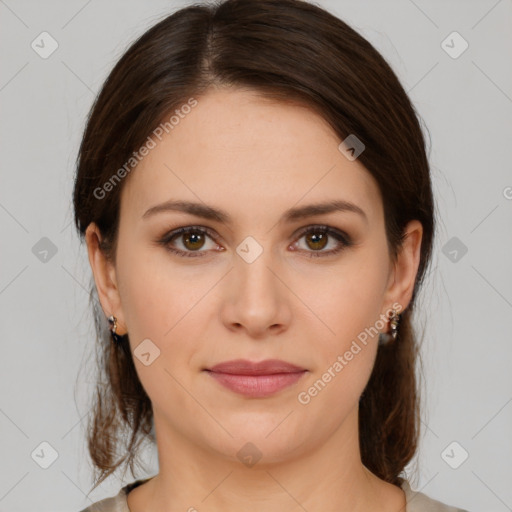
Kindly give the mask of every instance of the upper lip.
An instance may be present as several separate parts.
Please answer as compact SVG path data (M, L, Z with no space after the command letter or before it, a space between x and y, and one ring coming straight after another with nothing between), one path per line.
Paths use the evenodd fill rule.
M275 359L270 359L258 362L253 362L248 360L238 359L220 363L206 370L219 373L239 375L266 375L286 373L296 373L305 371L305 369L284 361Z

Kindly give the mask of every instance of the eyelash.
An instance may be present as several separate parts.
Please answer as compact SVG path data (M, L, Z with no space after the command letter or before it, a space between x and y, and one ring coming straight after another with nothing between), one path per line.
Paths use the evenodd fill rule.
M342 232L325 225L313 225L306 228L298 234L297 241L301 239L303 236L311 233L316 234L326 234L336 239L340 244L337 248L329 251L305 251L310 254L309 257L325 257L332 256L340 252L344 249L353 245L353 243L349 236ZM208 236L215 242L215 235L210 229L197 226L187 226L171 231L165 235L157 242L170 252L182 257L204 257L210 251L184 251L174 248L170 244L173 240L181 235L191 233L200 233Z

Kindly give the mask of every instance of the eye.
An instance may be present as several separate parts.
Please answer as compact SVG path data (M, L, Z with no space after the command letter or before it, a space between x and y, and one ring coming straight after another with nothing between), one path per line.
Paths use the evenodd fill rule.
M199 251L205 244L207 238L212 239L214 235L209 229L195 226L189 226L177 229L165 235L159 242L167 250L180 256L189 257L201 257L206 256L208 251ZM172 245L176 239L179 241L184 249L177 248Z
M297 246L299 241L303 238L305 239L306 248L306 252L309 252L308 257L324 257L333 255L338 253L345 248L351 246L352 242L349 236L342 232L328 226L322 226L311 226L302 231L299 235L299 240L293 244L294 250ZM330 250L324 251L323 249L331 242L330 238L334 239L334 248ZM309 247L313 251L308 251Z
M179 228L168 233L157 242L170 252L182 257L200 257L207 256L210 249L216 249L223 250L215 241L215 233L209 229L197 226L189 226ZM310 226L302 230L298 235L298 240L292 244L293 250L297 250L300 240L304 237L307 249L299 248L301 252L306 252L308 257L324 257L336 254L353 243L348 235L342 232L328 226L318 225L320 226ZM213 247L203 249L208 238L213 242ZM322 250L331 242L331 237L335 247L326 251ZM176 242L182 245L182 249L175 246Z

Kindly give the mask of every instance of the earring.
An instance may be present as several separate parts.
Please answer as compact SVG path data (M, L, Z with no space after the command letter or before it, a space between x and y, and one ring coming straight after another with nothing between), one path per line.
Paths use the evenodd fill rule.
M108 321L111 327L110 329L111 333L112 340L117 343L119 343L124 340L125 335L120 335L116 333L117 325L117 319L115 316L111 315L108 317Z
M392 311L392 315L390 319L390 333L380 333L379 338L379 343L378 341L379 346L385 346L390 344L396 339L398 332L398 323L400 318L398 313L394 308Z

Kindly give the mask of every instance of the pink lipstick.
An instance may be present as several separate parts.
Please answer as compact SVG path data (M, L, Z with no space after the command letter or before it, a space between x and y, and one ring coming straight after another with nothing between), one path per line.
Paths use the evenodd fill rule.
M227 361L216 365L206 370L217 382L234 392L253 398L260 398L269 396L296 383L308 370L280 360L266 360L259 362L253 362L246 360L239 359L237 360Z

